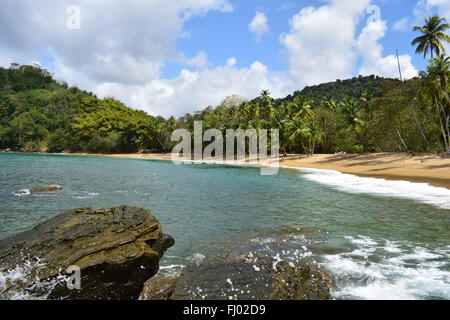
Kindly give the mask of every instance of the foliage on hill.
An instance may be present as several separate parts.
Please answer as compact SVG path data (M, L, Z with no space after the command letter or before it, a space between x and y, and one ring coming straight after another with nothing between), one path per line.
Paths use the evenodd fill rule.
M448 91L450 81L442 82L442 75L448 78L448 66L435 71L438 61L433 61L428 70L418 78L402 82L398 80L375 77L360 77L306 88L283 99L271 99L269 91L263 91L259 97L249 101L234 96L226 98L219 106L207 108L192 115L188 114L180 119L153 117L142 111L132 109L112 98L99 99L93 94L54 80L49 73L38 66L21 66L15 65L8 69L0 68L0 148L11 148L29 151L42 151L59 152L63 151L107 153L149 151L170 152L175 142L170 141L172 131L178 128L193 129L194 121L203 121L203 129L216 128L225 133L226 129L280 129L282 152L310 153L319 152L330 153L343 151L348 152L393 152L398 151L421 152L441 152L447 149L448 129L448 94L439 96L439 109L436 104L436 91L442 92L442 85Z
M280 99L276 102L291 102L296 96L303 96L312 100L314 105L318 106L325 96L338 101L348 98L360 99L364 94L369 92L376 96L379 96L379 91L382 85L387 79L373 75L365 77L361 76L350 79L342 80L339 79L334 82L325 83L314 86L306 86L303 90L297 91L283 99Z
M159 144L155 143L156 130L160 121L142 111L134 110L111 98L99 99L91 93L80 90L75 87L68 88L67 84L55 81L49 73L38 66L22 66L14 65L8 69L0 68L0 147L7 148L23 149L29 151L47 151L56 152L65 151L118 152L132 152L147 148L152 148Z

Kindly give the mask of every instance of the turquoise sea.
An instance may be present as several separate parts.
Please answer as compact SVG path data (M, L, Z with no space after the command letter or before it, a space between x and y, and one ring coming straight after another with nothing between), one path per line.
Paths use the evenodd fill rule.
M176 245L168 250L161 263L161 272L175 272L190 261L205 259L225 252L231 245L245 241L263 242L278 234L291 234L293 241L307 253L318 244L329 250L316 250L310 254L317 255L317 261L335 276L334 297L338 299L450 299L450 190L414 183L355 177L330 171L281 169L275 176L261 176L259 168L230 166L215 164L188 164L176 165L169 161L124 159L120 158L33 154L0 153L0 238L26 230L65 210L81 207L101 208L124 204L150 208L163 225L164 231L176 238ZM27 188L55 183L64 187L64 192L54 195L28 195Z

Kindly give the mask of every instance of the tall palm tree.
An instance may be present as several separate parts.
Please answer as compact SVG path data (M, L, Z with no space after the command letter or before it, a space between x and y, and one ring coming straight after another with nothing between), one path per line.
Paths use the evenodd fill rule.
M443 44L444 41L450 43L450 36L444 32L450 28L450 24L446 22L446 18L440 17L437 15L435 15L425 19L425 26L416 26L412 29L415 33L417 31L423 34L412 41L412 47L417 45L416 52L418 54L423 54L425 59L429 51L432 59L434 53L439 56L441 52L445 52L445 48Z
M274 111L273 106L273 101L269 94L271 94L269 90L262 90L260 97L262 104L262 108L261 113L266 121L272 115Z
M277 108L274 112L273 116L271 117L270 126L273 129L278 129L280 133L281 137L280 142L280 148L283 154L283 156L287 156L286 149L288 146L287 142L287 138L285 138L288 132L287 127L288 129L289 122L286 116L285 109L285 105L283 105L279 108Z
M427 72L421 72L420 75L422 79L422 90L427 96L431 98L439 115L440 124L445 147L448 153L450 150L450 98L449 94L450 88L450 57L446 56L442 54L436 58L430 59L430 64L427 68Z
M430 64L427 69L428 73L430 76L439 78L441 89L443 93L448 95L448 86L450 83L450 57L443 54L430 60Z
M288 131L287 136L287 141L288 139L290 149L292 150L292 147L301 146L305 153L306 153L306 149L304 143L305 125L305 121L300 117L294 117L293 119L289 120L287 127Z
M307 137L308 143L308 151L310 156L314 155L316 144L322 142L324 137L324 133L315 121L310 121L305 124L303 131L303 134L306 139Z

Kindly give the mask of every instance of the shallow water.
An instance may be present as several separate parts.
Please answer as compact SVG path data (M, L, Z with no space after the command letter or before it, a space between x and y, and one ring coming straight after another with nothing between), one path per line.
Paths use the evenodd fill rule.
M312 247L317 243L338 249L318 253L318 261L336 276L336 285L333 291L334 298L383 299L450 299L450 191L421 184L405 183L358 177L319 170L281 170L276 176L261 176L258 168L233 167L214 164L185 164L178 166L168 161L121 159L117 158L29 154L0 153L0 238L28 229L63 211L78 207L99 208L125 204L150 208L161 222L165 232L174 236L177 242L166 254L162 261L162 272L175 270L190 261L216 255L241 240L270 241L271 235L281 232L288 233L300 228L312 227L298 246ZM27 194L26 189L45 184L59 184L65 188L62 194L41 196Z

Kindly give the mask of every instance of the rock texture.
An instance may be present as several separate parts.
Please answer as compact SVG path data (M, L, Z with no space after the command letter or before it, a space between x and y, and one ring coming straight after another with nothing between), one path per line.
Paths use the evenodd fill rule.
M140 295L139 300L168 300L172 294L175 287L176 282L178 281L178 277L173 275L167 275L159 274L145 282L143 290Z
M272 242L243 244L231 248L228 254L224 257L218 257L201 265L192 264L184 268L177 279L172 275L165 277L161 274L150 280L145 284L141 299L154 300L168 299L173 300L301 300L328 300L332 299L330 292L332 278L330 274L318 266L308 248L304 246L303 240L294 241L288 236L271 235Z
M33 188L29 190L30 194L44 193L48 193L53 192L60 191L64 188L62 186L56 185L48 185L46 186L42 186L34 188Z
M172 300L245 300L332 300L329 289L330 279L323 271L307 261L299 261L295 263L279 262L275 268L265 263L250 263L242 261L223 261L219 262L207 263L199 267L195 266L188 266L182 272L169 297ZM170 286L165 290L170 290Z
M159 261L166 249L174 244L173 238L162 233L161 225L148 209L125 206L95 210L88 208L75 209L61 214L44 222L33 229L0 241L0 269L12 268L23 263L28 259L39 257L46 266L38 271L36 275L42 281L65 273L68 267L74 265L81 269L81 290L68 290L65 282L59 285L49 295L49 299L137 299L142 289L144 282L156 274L159 268Z

